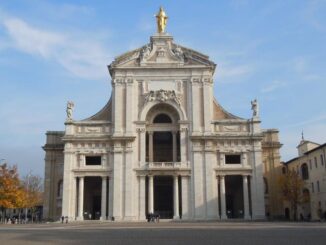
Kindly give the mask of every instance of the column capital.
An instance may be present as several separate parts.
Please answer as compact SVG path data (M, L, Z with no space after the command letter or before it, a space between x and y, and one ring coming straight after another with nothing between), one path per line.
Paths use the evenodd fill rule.
M140 129L140 127L136 129L138 133L139 132L142 133L146 131L146 128L145 127L141 127Z

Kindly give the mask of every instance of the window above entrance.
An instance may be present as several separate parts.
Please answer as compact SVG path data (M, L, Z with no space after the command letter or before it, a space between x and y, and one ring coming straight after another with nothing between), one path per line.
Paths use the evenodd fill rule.
M88 165L101 165L101 156L86 156L85 159L85 164Z
M225 155L225 164L241 164L241 155L239 154L234 154L230 155Z
M170 117L168 115L164 114L159 114L154 118L153 123L172 123L172 121Z

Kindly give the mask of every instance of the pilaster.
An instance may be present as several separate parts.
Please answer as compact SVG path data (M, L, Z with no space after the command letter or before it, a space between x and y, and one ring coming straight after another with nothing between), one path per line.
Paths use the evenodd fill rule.
M190 213L191 211L189 203L190 203L190 193L189 176L181 176L182 194L181 192L182 198L182 220L187 220L191 218L191 214Z

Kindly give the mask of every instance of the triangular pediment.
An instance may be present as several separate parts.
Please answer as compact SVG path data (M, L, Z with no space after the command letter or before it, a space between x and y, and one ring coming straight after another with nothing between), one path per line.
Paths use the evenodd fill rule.
M195 66L210 67L215 69L215 63L209 60L208 56L201 53L174 43L172 37L168 35L164 35L151 36L151 42L139 48L123 54L115 58L109 67L111 71L112 68L145 67L180 67Z

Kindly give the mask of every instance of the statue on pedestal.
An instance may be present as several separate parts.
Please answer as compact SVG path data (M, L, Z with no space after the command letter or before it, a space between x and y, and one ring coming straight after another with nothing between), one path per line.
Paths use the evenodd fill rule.
M259 117L259 108L258 103L256 98L255 100L251 101L251 107L252 105L251 109L253 110L253 117Z
M74 107L74 103L72 101L68 101L67 104L66 112L67 116L67 121L71 121L72 120L72 116Z
M157 15L156 14L157 23L157 27L158 33L163 33L165 32L165 28L166 28L168 16L167 16L162 7L160 7L160 9Z

